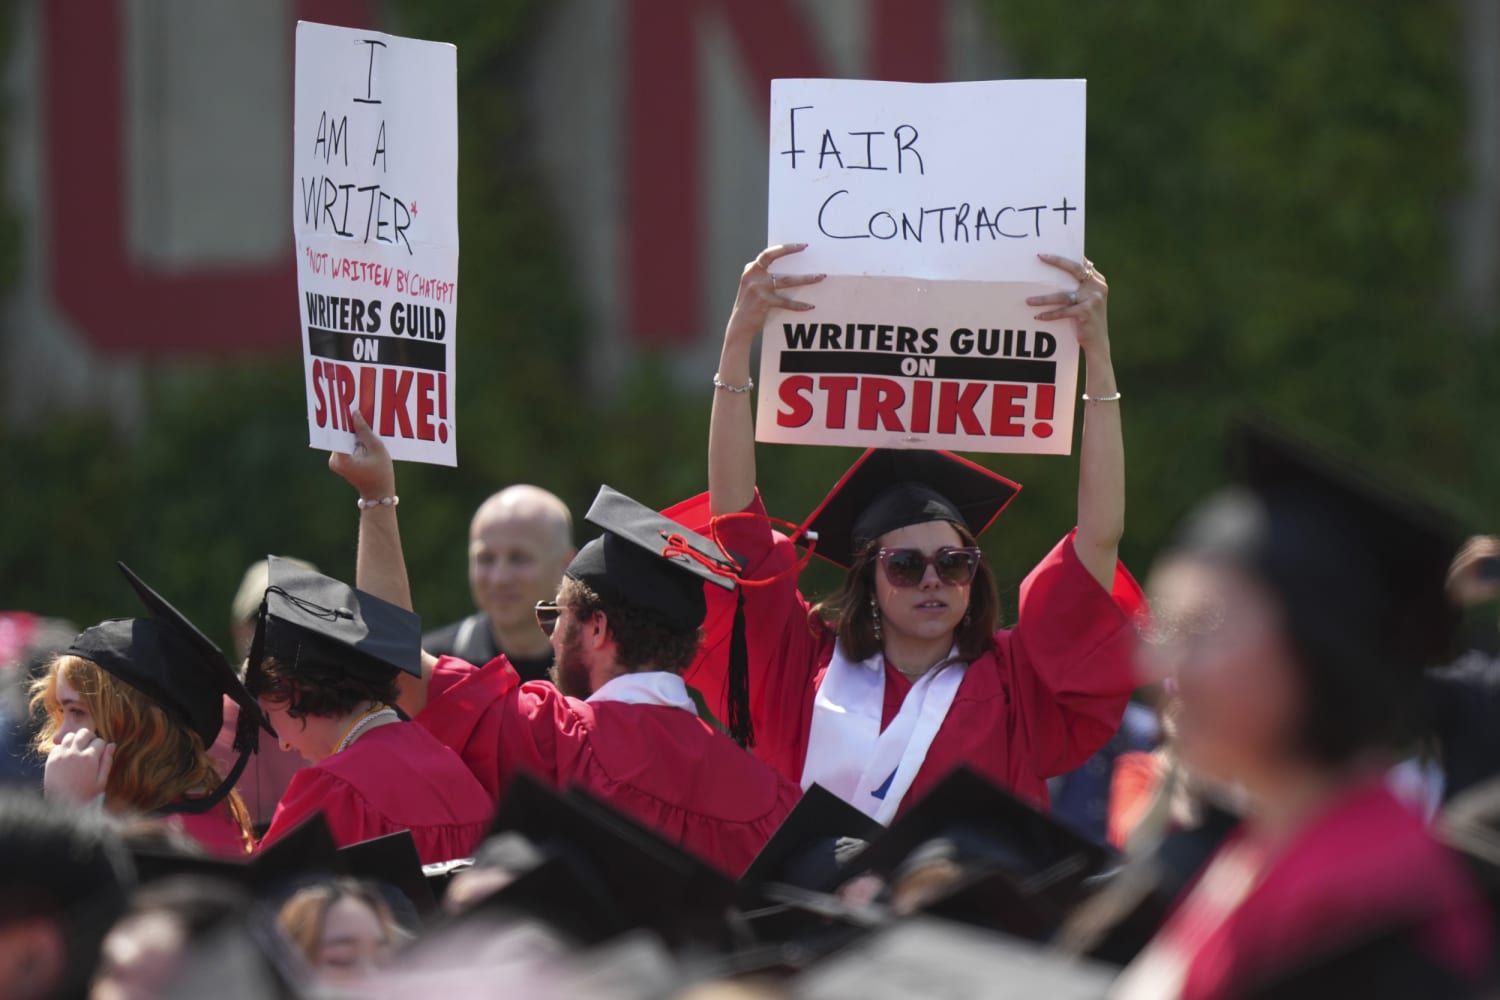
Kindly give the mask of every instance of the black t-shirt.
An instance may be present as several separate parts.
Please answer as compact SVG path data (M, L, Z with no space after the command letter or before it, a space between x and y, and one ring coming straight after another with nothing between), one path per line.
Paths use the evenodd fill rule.
M482 612L427 633L423 638L423 649L435 656L454 656L477 665L483 665L502 653ZM548 680L552 659L551 653L538 657L523 657L509 656L510 662L523 681Z

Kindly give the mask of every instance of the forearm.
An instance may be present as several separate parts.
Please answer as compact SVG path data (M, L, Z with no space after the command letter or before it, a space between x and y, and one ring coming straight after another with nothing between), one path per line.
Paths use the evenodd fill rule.
M749 505L755 493L756 475L751 392L736 392L715 388L712 407L708 453L708 474L711 512L716 515L737 512ZM749 384L752 336L737 336L727 330L717 375L723 383L737 386Z
M1109 590L1113 583L1119 543L1124 533L1125 497L1125 466L1120 402L1083 402L1084 422L1080 451L1077 548L1080 559L1102 586ZM1085 354L1087 396L1098 398L1113 396L1118 390L1108 346L1103 345Z
M356 586L361 590L408 610L414 610L401 542L396 507L383 505L365 509L361 514L356 569ZM420 712L425 705L427 685L436 659L424 651L421 655L421 677L414 677L403 672L399 677L399 706L410 715Z

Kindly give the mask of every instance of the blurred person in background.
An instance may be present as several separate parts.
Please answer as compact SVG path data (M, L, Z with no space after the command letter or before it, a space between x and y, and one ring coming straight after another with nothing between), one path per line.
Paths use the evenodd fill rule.
M0 785L13 784L38 787L42 779L41 760L31 751L39 721L28 711L30 685L57 654L65 650L79 630L76 625L61 619L51 619L24 612L2 612L0 616Z
M1444 655L1453 628L1443 582L1456 542L1444 518L1276 430L1248 425L1236 434L1238 484L1208 498L1188 519L1175 542L1154 567L1149 586L1156 614L1194 623L1142 648L1144 673L1177 679L1176 748L1192 771L1243 790L1246 819L1217 850L1168 921L1115 985L1118 997L1221 998L1278 989L1278 980L1321 973L1348 996L1352 981L1382 983L1384 995L1463 996L1480 986L1492 969L1489 919L1463 871L1418 815L1388 790L1385 772L1417 721L1411 717L1421 668Z
M295 892L280 908L276 925L305 959L319 986L338 988L358 986L363 980L387 966L397 945L400 932L389 908L375 889L354 879L338 879L309 886Z
M86 995L106 932L124 910L133 878L130 858L108 820L67 803L46 802L33 793L0 789L0 1000L78 999Z
M1442 797L1446 802L1500 773L1500 675L1500 661L1493 653L1473 648L1451 664L1428 672L1423 680L1432 733L1442 765ZM1452 562L1447 581L1449 596L1460 608L1474 609L1500 598L1500 537L1478 536L1470 538Z
M517 484L495 493L482 503L471 520L468 551L469 583L476 611L466 618L423 635L423 648L435 656L452 656L480 666L504 653L522 681L547 680L553 657L548 639L536 627L533 609L538 602L554 598L564 570L575 554L571 513L560 498L537 486Z
M167 996L203 943L242 920L251 907L253 899L243 887L220 879L177 875L142 887L132 895L127 912L110 930L102 945L98 972L89 1000L147 1000Z

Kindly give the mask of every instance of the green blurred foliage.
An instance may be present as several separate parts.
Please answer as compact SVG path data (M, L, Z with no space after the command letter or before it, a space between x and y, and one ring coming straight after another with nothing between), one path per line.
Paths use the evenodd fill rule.
M1124 393L1131 502L1125 557L1142 570L1178 515L1219 477L1218 436L1225 415L1251 404L1332 430L1449 497L1472 518L1500 501L1500 468L1492 438L1500 376L1488 331L1467 329L1451 308L1450 208L1465 184L1459 26L1451 3L1259 0L1231 4L1086 0L1064 5L991 0L993 30L1019 76L1089 78L1089 254L1111 281L1114 355ZM468 611L464 537L473 507L498 486L523 479L554 488L580 515L601 481L662 506L703 489L708 387L671 393L663 359L642 358L605 397L589 389L581 361L593 338L543 182L527 159L522 94L527 49L545 5L524 0L398 1L391 31L458 42L462 239L460 295L459 468L401 467L401 519L418 608L434 626ZM306 556L334 575L351 576L357 519L353 493L307 448L296 329L287 329L285 353L248 362L158 366L148 372L148 429L123 442L94 419L54 422L38 435L3 434L1 605L68 615L83 623L136 610L111 561L123 557L225 642L228 603L246 563L268 552ZM988 456L981 460L1027 485L985 546L1011 596L1022 574L1073 523L1076 459ZM855 452L762 446L759 477L773 514L798 520L809 511ZM833 574L820 566L807 579L812 592L831 585Z

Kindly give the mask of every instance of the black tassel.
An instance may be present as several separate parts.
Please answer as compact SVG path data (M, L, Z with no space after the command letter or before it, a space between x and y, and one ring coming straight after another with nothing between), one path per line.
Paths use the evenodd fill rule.
M730 736L745 749L753 748L755 744L754 733L750 709L748 652L745 626L744 603L744 590L740 588L737 595L737 602L730 639L728 678L728 724Z

